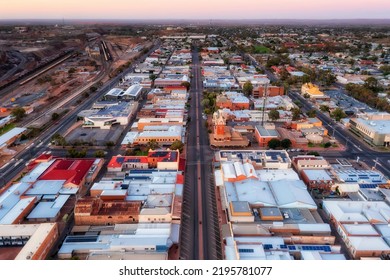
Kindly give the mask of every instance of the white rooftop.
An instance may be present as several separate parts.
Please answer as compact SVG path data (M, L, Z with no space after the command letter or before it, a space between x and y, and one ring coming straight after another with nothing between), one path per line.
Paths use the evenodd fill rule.
M7 219L7 214L13 211L17 211L20 214L24 208L15 208L21 200L20 196L30 187L30 184L26 183L18 183L13 185L5 191L4 191L0 197L0 223L2 223L4 217L8 221L9 217Z
M284 208L297 208L318 209L314 201L308 192L305 184L300 180L283 180L266 182L255 179L247 179L237 182L225 182L225 191L228 202L237 201L246 201L253 205L264 206L276 206Z
M323 169L306 169L301 172L305 173L309 180L313 180L312 181L316 180L320 180L331 181L332 179L328 173L328 172Z
M52 194L53 195L58 194L62 187L65 182L65 180L37 180L32 186L26 193L26 195L48 195Z
M28 129L25 128L16 127L12 129L4 134L0 136L0 148L2 148L6 146L8 141L9 141L13 138L19 135Z
M38 180L38 179L51 165L54 161L55 160L51 160L51 161L39 163L36 167L24 176L23 177L20 182L33 183Z
M328 201L323 201L323 206L324 210L332 215L337 221L342 222L346 222L350 223L357 222L376 222L376 221L388 223L390 222L390 207L385 202L357 201Z
M139 132L129 131L124 138L121 144L122 145L133 144L135 140L138 136Z
M260 180L265 181L289 180L299 180L299 176L298 175L294 170L290 168L291 169L267 169L257 170L256 172L260 179Z
M357 250L355 251L390 251L390 247L389 246L384 240L382 237L372 237L368 236L352 237L352 236L348 238L349 240L349 244Z
M28 216L27 219L40 219L51 218L55 218L61 210L61 209L65 204L69 198L71 196L69 195L60 195L52 202L40 202L32 211Z

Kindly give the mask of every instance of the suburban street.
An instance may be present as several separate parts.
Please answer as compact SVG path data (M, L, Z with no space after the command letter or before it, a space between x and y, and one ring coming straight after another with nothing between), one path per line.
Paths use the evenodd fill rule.
M373 150L368 144L364 143L354 135L346 128L340 124L337 123L319 110L317 110L317 116L322 122L325 128L327 128L329 135L333 135L337 140L340 143L346 147L346 150L338 152L332 151L324 151L319 153L327 158L345 158L355 160L359 157L359 160L365 162L369 166L374 167L388 177L390 177L390 171L389 167L390 159L390 152L381 152ZM289 96L294 100L299 100L303 106L302 110L307 111L314 108L309 102L298 93L290 91Z
M104 85L86 101L75 109L69 112L64 116L62 118L60 122L50 127L39 136L20 153L15 157L13 161L3 166L0 170L0 187L2 187L13 180L13 178L25 168L25 164L31 159L46 151L53 135L57 133L62 134L73 125L79 112L87 109L91 107L93 103L103 96L106 92L116 85L124 75L133 71L133 67L129 67L123 74L117 76L109 81ZM149 52L138 59L134 64L138 63L157 48L155 45Z
M301 109L306 112L312 109L316 109L317 114L317 118L321 120L325 128L327 128L329 135L333 135L337 141L346 147L346 151L324 151L318 152L323 156L328 159L346 158L352 160L357 160L365 162L369 166L374 167L385 175L390 179L390 152L381 152L373 150L367 143L363 143L362 139L359 139L340 124L339 124L323 113L315 108L310 102L304 98L297 92L290 90L287 95L294 101L298 100L303 106ZM271 81L277 81L278 79L275 75L257 62L252 56L248 55L249 58L254 66L262 69Z
M202 115L201 98L203 90L201 73L198 50L195 48L193 55L192 77L190 95L191 100L190 103L189 115L191 120L187 129L187 163L185 177L186 175L183 200L180 253L180 259L221 259L220 240L219 226L215 198L214 186L211 175L212 167L212 159L213 155L208 143L208 133Z

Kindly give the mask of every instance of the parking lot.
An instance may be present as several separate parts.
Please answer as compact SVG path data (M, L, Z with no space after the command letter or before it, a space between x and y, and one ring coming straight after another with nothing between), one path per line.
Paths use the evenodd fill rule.
M66 141L71 144L76 141L88 143L92 143L95 146L104 146L109 141L116 143L124 129L124 126L115 125L109 129L89 128L85 128L79 127L70 132L66 137Z
M370 112L375 112L378 110L373 109L364 103L361 102L348 95L342 90L328 90L323 92L325 93L325 94L332 98L336 105L344 110L353 111L357 114L359 111Z

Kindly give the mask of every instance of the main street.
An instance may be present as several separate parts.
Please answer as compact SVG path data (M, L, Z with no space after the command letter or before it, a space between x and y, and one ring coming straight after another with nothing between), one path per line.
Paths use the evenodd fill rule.
M7 184L9 182L22 171L25 167L26 162L42 153L47 149L53 135L57 133L64 133L73 125L79 112L89 108L109 90L113 87L118 84L122 76L133 71L134 70L133 66L126 70L123 74L117 76L106 83L105 85L86 101L76 108L65 115L58 124L55 124L50 127L35 139L33 143L28 146L14 158L14 160L4 166L0 170L0 188ZM142 61L153 51L157 48L156 44L151 50L132 64L137 64Z
M205 126L205 122L202 117L202 111L201 100L203 89L198 49L195 47L192 57L193 62L192 69L192 75L190 95L190 107L189 112L190 120L187 130L187 163L185 176L185 185L183 199L180 252L180 259L221 259L221 252L220 235L215 195L214 185L212 181L212 162L213 154L209 146L207 129Z

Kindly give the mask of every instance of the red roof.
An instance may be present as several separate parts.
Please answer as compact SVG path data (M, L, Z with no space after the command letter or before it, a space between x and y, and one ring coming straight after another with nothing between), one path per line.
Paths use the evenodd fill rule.
M289 73L290 72L296 71L296 68L295 68L291 66L287 66L286 69Z
M177 174L176 184L183 184L184 182L184 176L180 174Z
M280 73L281 71L281 69L277 66L272 66L271 69L275 71L273 72Z
M186 159L184 158L180 158L179 161L179 171L184 171L185 169Z
M141 163L148 163L148 161L147 156L115 156L114 155L108 164L108 167L112 168L121 167L122 167L123 163L128 162L132 162L130 161Z
M85 178L88 172L93 164L95 160L93 159L57 159L39 178L39 180L66 180L65 184L70 183L76 185L80 185L81 181Z
M166 86L168 87L164 87L164 90L168 92L169 92L173 90L186 90L188 89L184 86Z
M27 165L27 169L30 170L32 170L38 163L42 162L46 162L52 159L54 155L50 154L43 153L33 160Z

